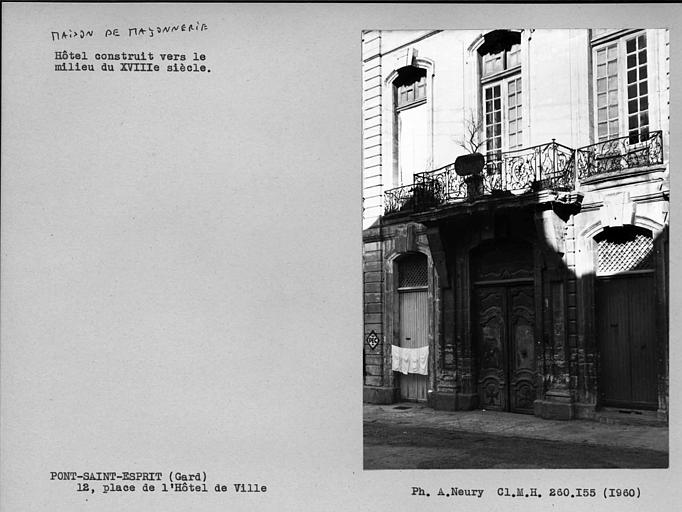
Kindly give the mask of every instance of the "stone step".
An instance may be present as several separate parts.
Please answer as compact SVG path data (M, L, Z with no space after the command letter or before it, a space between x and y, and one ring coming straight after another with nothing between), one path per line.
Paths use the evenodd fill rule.
M620 408L604 408L595 413L595 420L605 424L626 425L666 426L667 422L663 419L659 418L655 411L650 411L630 409Z

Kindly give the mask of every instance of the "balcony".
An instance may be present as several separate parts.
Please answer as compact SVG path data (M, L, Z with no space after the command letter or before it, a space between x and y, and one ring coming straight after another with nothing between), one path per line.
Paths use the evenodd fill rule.
M621 172L628 169L651 166L663 163L662 131L649 132L645 137L632 138L628 136L600 142L577 150L577 171L579 179L583 181L595 176Z
M648 133L647 138L634 143L628 136L574 149L570 148L554 141L533 147L487 154L485 166L481 174L463 177L457 174L453 163L431 171L415 174L413 184L384 191L384 215L400 213L418 212L451 204L490 197L513 197L543 190L560 191L570 191L576 189L580 180L637 167L663 164L662 131Z

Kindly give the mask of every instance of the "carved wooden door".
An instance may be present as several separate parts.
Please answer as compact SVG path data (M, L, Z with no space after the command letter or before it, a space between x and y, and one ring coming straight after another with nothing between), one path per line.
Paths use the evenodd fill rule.
M474 301L479 369L479 395L481 408L532 414L535 395L534 311L534 292L532 283L521 283L492 286L480 286L476 288Z

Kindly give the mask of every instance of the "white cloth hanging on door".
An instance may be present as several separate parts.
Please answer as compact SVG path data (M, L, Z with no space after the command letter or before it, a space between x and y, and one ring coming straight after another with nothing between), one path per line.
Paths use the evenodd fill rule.
M406 374L411 373L424 375L428 375L428 361L429 347L425 346L417 348L409 348L392 345L392 370Z

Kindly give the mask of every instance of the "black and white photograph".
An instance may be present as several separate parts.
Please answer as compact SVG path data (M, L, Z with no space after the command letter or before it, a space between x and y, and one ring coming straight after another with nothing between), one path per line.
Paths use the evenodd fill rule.
M682 43L682 4L464 2L17 2L2 2L0 249L0 512L404 512L579 512L674 511L680 501L680 410L680 254L674 169L682 154L674 140L680 129L678 73Z
M489 30L369 31L363 32L363 143L364 428L364 469L565 468L631 468L668 466L668 373L670 66L669 29L500 29Z

